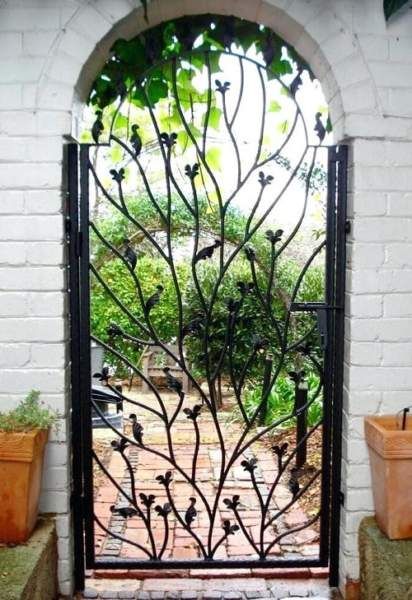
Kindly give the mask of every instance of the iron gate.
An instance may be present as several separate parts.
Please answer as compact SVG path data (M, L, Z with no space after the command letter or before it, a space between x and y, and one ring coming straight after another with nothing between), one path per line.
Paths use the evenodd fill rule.
M212 83L210 51L204 56L206 84L201 115L177 86L177 72L196 64L196 53L157 65L132 85L146 101L158 68L167 69L170 82L168 121L150 99L144 106L152 138L146 141L136 122L121 135L115 121L122 116L120 106L106 138L101 114L97 112L93 130L94 144L70 144L68 150L71 346L73 438L73 508L75 528L77 585L82 587L84 568L174 568L301 567L330 565L332 584L337 582L339 506L344 277L346 217L346 146L322 146L327 131L321 113L305 116L296 98L299 85L295 78L288 86L275 78L294 116L289 126L278 129L276 148L266 131L271 90L265 67L254 60L229 54L240 68L236 92L223 73ZM260 88L255 116L242 106L246 76L251 72ZM97 416L112 434L108 458L99 453L92 424ZM168 339L159 338L159 312L167 294L172 306ZM90 347L92 342L104 349L106 364L98 373L92 373ZM317 544L298 552L294 546L304 530L317 533ZM115 380L118 372L144 382L144 390ZM152 365L152 375L141 366L142 356L155 358L160 350L161 362ZM107 503L99 500L96 476L111 490ZM109 315L95 319L97 298L103 298ZM323 287L311 293L311 272L321 274ZM108 405L123 411L123 423L114 425ZM222 119L212 142L208 131L218 111ZM304 229L317 209L318 228ZM153 270L147 268L142 279L143 259L152 261ZM152 212L141 212L142 197ZM310 495L316 484L320 490L317 499ZM107 228L108 218L115 219L116 228ZM278 219L287 214L290 221L284 226ZM251 123L245 132L244 120L248 113ZM317 451L320 464L310 464ZM219 146L221 165L215 164ZM115 275L108 267L117 264ZM113 155L120 163L113 167ZM299 512L302 521L293 522ZM108 365L117 369L113 376Z

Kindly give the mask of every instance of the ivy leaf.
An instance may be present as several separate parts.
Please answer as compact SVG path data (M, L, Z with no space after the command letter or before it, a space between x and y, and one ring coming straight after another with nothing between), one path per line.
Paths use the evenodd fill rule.
M212 147L207 150L206 155L206 161L212 171L221 171L221 149L218 147Z
M383 6L384 10L385 18L387 20L395 13L406 4L407 4L408 0L384 0Z
M276 100L272 100L269 105L268 110L270 112L278 112L280 111L282 107L281 106Z
M163 79L151 79L147 87L146 91L149 101L153 107L161 98L167 98L169 89L167 82Z
M209 126L216 130L219 130L220 121L222 113L222 110L217 107L213 106L210 109L208 123ZM202 126L204 126L206 121L206 112L203 116L202 121Z
M278 132L282 134L286 134L288 132L290 125L288 121L289 120L284 120L284 121L278 124L277 128Z

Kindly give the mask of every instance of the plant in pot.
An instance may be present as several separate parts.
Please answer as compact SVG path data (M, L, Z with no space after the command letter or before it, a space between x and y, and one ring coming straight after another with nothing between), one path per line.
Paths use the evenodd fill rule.
M412 437L412 417L408 415L411 407L402 410L396 415L388 415L365 417L365 436L369 449L376 520L381 530L386 534L389 539L405 539L412 538Z
M22 402L14 409L0 415L0 542L9 543L18 543L26 541L33 530L37 520L44 453L50 427L56 422L57 414L43 406L39 398L39 391L32 390Z

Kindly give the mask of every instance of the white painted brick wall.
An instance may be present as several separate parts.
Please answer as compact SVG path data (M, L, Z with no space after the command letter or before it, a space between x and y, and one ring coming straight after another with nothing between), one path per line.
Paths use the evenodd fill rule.
M300 50L321 79L330 105L336 140L346 139L351 147L349 213L354 225L348 242L347 309L345 356L343 491L347 497L342 515L341 578L358 578L356 531L360 518L372 510L368 473L368 458L362 430L362 415L397 410L410 402L412 347L412 74L412 14L408 10L388 24L384 23L380 0L293 0L159 0L151 6L150 23L192 12L215 11L259 20L275 28ZM53 2L16 0L0 4L0 386L0 406L11 406L36 384L43 390L45 400L59 410L62 416L60 431L52 434L47 456L42 511L56 512L59 537L59 579L62 593L70 594L72 570L68 509L67 397L67 330L63 242L62 195L62 155L63 135L72 133L73 108L87 97L88 87L112 42L118 37L133 35L145 25L140 12L121 22L139 4L138 0L109 1L57 0Z

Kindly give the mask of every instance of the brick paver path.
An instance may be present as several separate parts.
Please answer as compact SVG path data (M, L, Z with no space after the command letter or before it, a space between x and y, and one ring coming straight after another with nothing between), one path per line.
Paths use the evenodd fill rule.
M79 595L77 599L87 598L113 600L118 599L153 600L171 599L192 600L249 600L270 598L272 600L294 599L310 597L314 600L338 599L341 595L335 590L330 590L326 581L321 579L297 580L267 580L259 578L235 579L218 579L203 580L194 578L186 579L174 579L153 579L138 581L89 580L88 585L83 595Z
M203 494L204 499L212 508L217 492L222 456L216 431L208 410L202 410L198 420L200 443L197 459L194 451L196 434L193 421L189 419L183 409L191 409L200 402L198 396L187 396L173 425L171 434L175 460L184 473L173 468L167 460L142 448L130 445L124 452L135 473L137 499L142 493L148 497L152 494L156 497L151 509L151 535L142 519L137 516L125 519L117 510L130 505L128 501L106 476L102 476L95 503L95 513L103 527L129 541L118 540L96 525L97 555L104 557L147 559L147 554L132 542L138 543L148 549L154 544L158 550L165 544L163 558L186 559L202 558L194 533L206 546L210 520L199 493ZM225 520L236 523L233 511L223 501L239 495L240 502L238 510L245 529L228 536L218 547L214 558L230 559L258 557L250 541L258 545L260 538L261 510L260 504L266 500L270 487L278 472L275 455L259 440L245 451L234 463L226 479L218 505L213 539L214 543L222 537L222 527ZM292 558L316 555L318 551L318 534L312 526L301 528L309 519L296 502L266 530L265 548L277 535L286 534L270 549L270 556ZM164 455L170 455L164 424L156 415L133 404L126 404L124 414L135 413L143 428L144 446ZM156 478L169 470L174 471L170 489L171 495L181 519L180 524L176 514L169 514L169 534L166 541L164 521L153 509L157 505L162 505L168 501L165 489ZM113 452L108 467L111 476L127 494L131 495L130 476L120 452ZM231 453L242 431L241 424L228 421L230 411L220 411L219 416L227 457ZM275 490L268 515L272 516L291 503L292 495L287 485L290 475L288 471L281 479ZM129 397L159 411L158 401L151 395L132 392ZM181 525L194 496L196 513L190 527L193 534ZM172 416L177 404L177 394L162 393L168 414ZM243 460L257 461L254 473L256 488L252 486L251 475L241 464ZM106 431L104 435L108 446L116 436ZM125 433L131 437L131 425L127 423ZM196 488L190 483L195 469ZM95 430L96 440L101 434Z

